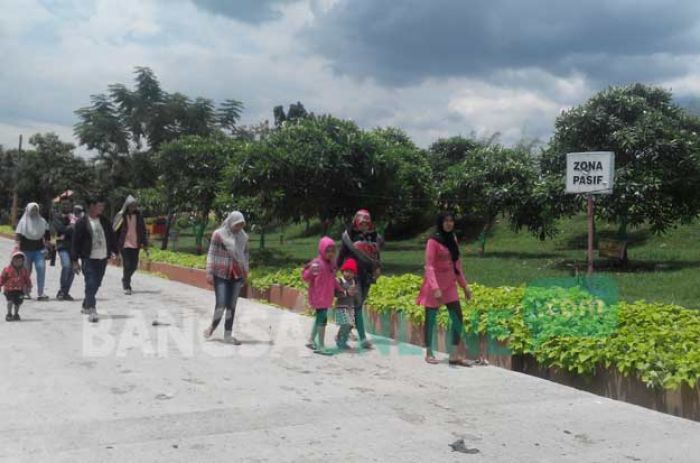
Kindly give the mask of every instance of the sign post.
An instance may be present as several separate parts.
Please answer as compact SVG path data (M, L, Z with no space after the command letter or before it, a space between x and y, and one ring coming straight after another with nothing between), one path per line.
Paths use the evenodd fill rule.
M587 207L588 229L587 258L588 263L587 268L587 272L588 276L592 276L594 269L594 249L594 211L595 205L593 195L589 193L587 196Z
M593 194L611 194L614 186L614 152L576 152L578 153L567 153L566 192L573 194L587 194L588 237L587 256L588 266L587 270L589 277L594 272L594 220L595 204Z
M19 201L17 188L19 164L22 154L22 147L23 137L20 133L19 142L18 153L14 163L13 188L13 194L11 210L11 225L13 229L17 226L18 206Z

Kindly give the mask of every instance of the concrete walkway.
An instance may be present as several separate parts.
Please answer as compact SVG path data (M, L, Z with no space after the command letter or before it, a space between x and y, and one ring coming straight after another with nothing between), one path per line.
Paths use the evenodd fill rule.
M120 269L110 268L99 296L100 324L90 325L80 313L80 303L27 301L22 310L23 322L0 323L0 459L4 461L165 461L198 461L313 462L317 461L434 462L700 462L700 424L581 392L549 382L493 367L464 369L425 365L419 350L387 345L368 354L346 354L326 357L313 354L303 347L311 320L245 299L239 302L235 331L245 344L237 347L220 343L222 326L212 341L203 342L201 335L212 311L212 293L144 274L136 274L133 297L120 295ZM56 294L59 266L48 270L48 295ZM448 444L460 439L479 453L454 453ZM1 264L6 266L12 243L0 239ZM82 298L82 278L78 278L73 293Z

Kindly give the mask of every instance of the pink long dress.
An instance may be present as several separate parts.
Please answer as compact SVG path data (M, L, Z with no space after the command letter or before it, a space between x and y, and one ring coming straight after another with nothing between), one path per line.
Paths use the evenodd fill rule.
M425 263L425 271L423 283L417 299L417 304L430 308L436 308L452 302L458 301L459 297L457 285L463 288L468 285L463 273L461 259L453 263L450 253L447 247L433 239L429 239L426 246ZM439 301L433 296L436 289L440 289L442 293L442 297ZM455 266L460 271L457 275L454 270Z

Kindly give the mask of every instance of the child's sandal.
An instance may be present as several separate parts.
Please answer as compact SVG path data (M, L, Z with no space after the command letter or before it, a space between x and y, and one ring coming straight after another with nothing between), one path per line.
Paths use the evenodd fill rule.
M8 322L14 321L13 320L13 315L9 313L6 316L5 320Z
M318 348L314 342L308 342L305 346L311 350L316 351L318 350Z

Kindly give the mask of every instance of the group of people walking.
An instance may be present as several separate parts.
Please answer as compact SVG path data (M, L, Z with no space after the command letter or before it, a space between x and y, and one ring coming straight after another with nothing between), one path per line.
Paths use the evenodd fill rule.
M102 283L108 260L119 255L123 264L123 288L126 295L132 295L131 279L138 266L140 249L148 250L148 237L144 220L134 197L129 196L112 222L104 217L105 201L99 198L87 199L85 214L67 197L61 199L61 211L53 217L50 225L41 215L37 203L29 203L16 229L16 246L9 266L2 271L0 283L7 295L7 321L20 320L19 308L32 289L30 275L35 271L37 283L37 301L49 300L45 290L46 253L52 247L51 238L56 237L56 248L62 267L57 300L73 301L70 291L75 275L82 273L85 281L85 296L82 303L82 313L87 314L91 322L97 322L96 295ZM373 348L364 327L363 308L372 286L381 276L381 249L384 241L375 228L368 210L357 211L351 225L342 233L339 250L331 237L322 237L319 243L317 256L302 268L302 278L308 283L308 303L316 312L307 347L320 354L331 355L335 352L325 346L325 336L329 309L333 308L339 328L335 343L338 350L351 350L350 339L356 339L361 350ZM472 296L461 262L459 245L454 232L456 219L449 212L437 216L436 229L426 243L424 280L416 301L425 308L425 331L426 363L439 364L435 354L435 334L438 308L446 305L450 320L450 344L449 365L470 366L475 363L466 358L463 317L459 299L458 286L468 301ZM249 237L245 231L246 221L242 212L234 211L228 215L221 225L211 236L206 267L207 280L214 290L215 303L212 321L203 334L210 339L224 317L224 342L241 344L232 333L237 302L249 272ZM483 356L476 363L487 364Z
M370 349L373 345L366 337L362 310L372 285L381 275L380 251L383 241L374 228L370 214L366 209L356 212L352 225L342 234L340 249L338 253L334 240L325 236L319 241L318 255L303 268L302 276L309 286L309 303L315 310L315 319L307 346L315 352L329 356L335 352L325 347L325 331L329 310L335 302L336 323L340 326L335 345L339 350L349 350L348 338L352 328L357 329L361 348ZM472 294L463 271L458 242L454 232L456 218L450 213L442 213L437 218L435 232L426 243L424 280L416 302L425 308L425 329L426 363L439 364L435 354L436 345L435 338L437 314L440 306L446 305L450 318L450 350L448 364L456 366L488 365L487 359L480 357L474 362L468 360L464 340L464 325L459 296L458 286L462 289L465 299L471 300ZM338 268L341 275L336 275Z
M144 221L135 198L129 196L113 222L104 217L105 201L100 197L86 199L87 212L81 206L75 205L68 194L60 198L60 211L53 215L50 223L42 217L38 203L29 203L15 230L15 246L10 265L3 270L1 283L7 300L7 321L20 321L19 309L24 299L31 298L32 285L30 275L36 273L37 301L46 301L50 298L45 293L46 260L48 254L54 250L60 258L61 272L57 299L63 301L74 301L70 293L75 275L83 274L85 282L85 296L82 303L82 313L86 314L92 323L99 320L96 308L96 295L101 285L109 259L120 255L123 263L123 287L126 295L132 294L131 279L138 266L139 251L148 248L148 238ZM54 235L57 242L52 243Z

